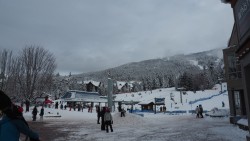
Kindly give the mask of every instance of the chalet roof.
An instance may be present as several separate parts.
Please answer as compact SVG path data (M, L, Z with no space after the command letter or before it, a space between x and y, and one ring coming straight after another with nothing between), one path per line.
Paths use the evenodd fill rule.
M72 101L87 102L107 102L107 100L100 97L100 94L96 92L91 92L81 91L75 90L71 90L67 92L61 97L61 100L66 101Z
M127 82L122 81L118 81L116 82L117 84L117 88L120 90Z
M139 105L144 105L155 104L155 103L155 99L149 99L142 101L137 104ZM156 104L157 105L166 105L164 104ZM160 97L160 99L161 99L161 98Z
M133 83L136 83L136 81L125 82L123 81L117 81L116 83L119 90L126 84L127 84L131 87L133 87Z
M95 81L91 80L89 81L84 81L84 84L92 83L94 86L99 87L100 82Z

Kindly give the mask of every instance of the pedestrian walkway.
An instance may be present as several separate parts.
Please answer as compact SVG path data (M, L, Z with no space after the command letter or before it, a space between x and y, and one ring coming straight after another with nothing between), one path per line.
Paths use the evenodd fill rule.
M53 120L45 122L30 122L31 127L40 133L42 140L51 141L79 140L84 141L150 141L187 141L185 140L194 141L245 141L248 132L240 129L237 126L230 124L228 118L216 118L206 117L202 119L200 117L199 119L195 118L195 115L189 115L179 116L175 115L169 116L164 115L163 117L157 116L156 118L154 114L146 115L143 117L137 115L131 114L127 114L125 118L120 117L119 113L114 114L114 123L113 125L115 130L114 132L108 133L101 131L100 124L96 124L96 119L91 120L71 121L57 120Z

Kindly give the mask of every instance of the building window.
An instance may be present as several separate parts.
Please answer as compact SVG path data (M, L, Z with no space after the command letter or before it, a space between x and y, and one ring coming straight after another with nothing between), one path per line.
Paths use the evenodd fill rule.
M240 109L240 92L238 91L234 91L234 97L235 95L234 99L235 97L235 107L236 109Z
M230 54L228 56L228 75L229 79L237 79L241 78L241 68L240 63L236 58L234 53Z

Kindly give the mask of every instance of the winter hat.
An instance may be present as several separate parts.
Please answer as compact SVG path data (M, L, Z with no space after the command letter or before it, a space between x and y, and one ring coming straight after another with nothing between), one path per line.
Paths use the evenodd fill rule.
M2 91L0 89L0 110L3 110L8 107L11 107L11 101L9 97Z

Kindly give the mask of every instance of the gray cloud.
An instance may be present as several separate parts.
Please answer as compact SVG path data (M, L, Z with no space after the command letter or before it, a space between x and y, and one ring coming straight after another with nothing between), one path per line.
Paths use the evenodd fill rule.
M83 0L85 1L77 0L44 0L40 1L28 0L8 0L0 2L0 48L6 48L14 50L20 49L27 45L40 45L47 49L55 55L58 66L57 71L64 73L77 73L101 70L131 62L140 61L147 59L158 58L181 53L190 53L222 47L226 47L227 42L229 38L233 24L233 14L230 5L223 4L217 0L191 0L185 1L167 0L136 0L132 1L126 0Z

